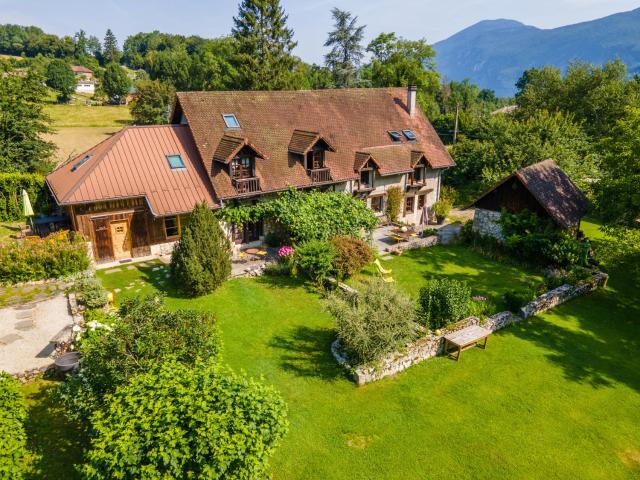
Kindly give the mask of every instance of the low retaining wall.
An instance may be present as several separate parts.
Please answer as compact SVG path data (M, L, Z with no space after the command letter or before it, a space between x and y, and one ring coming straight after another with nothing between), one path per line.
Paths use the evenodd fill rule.
M477 208L474 214L473 227L473 231L482 235L494 238L500 241L504 240L502 229L500 223L501 213L493 211Z
M586 284L576 286L564 285L540 296L522 308L518 315L508 312L502 312L492 315L483 324L477 317L470 317L443 330L442 336L430 334L407 345L405 351L389 354L379 361L377 365L369 367L352 367L349 363L347 358L342 354L340 340L334 341L331 346L332 353L337 362L349 370L353 379L359 386L400 372L414 365L440 354L444 353L444 336L454 331L474 325L479 325L493 332L543 312L574 298L606 285L608 278L607 274L597 271L593 276L593 281Z
M392 253L421 248L430 247L436 245L438 242L438 237L435 235L423 238L416 238L406 241L395 244L385 248L385 252Z

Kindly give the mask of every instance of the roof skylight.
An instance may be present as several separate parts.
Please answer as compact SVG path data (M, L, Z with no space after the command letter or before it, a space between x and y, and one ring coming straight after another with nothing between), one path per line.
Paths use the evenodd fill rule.
M413 141L417 139L417 137L415 133L411 130L407 129L402 131L408 140Z
M241 127L240 126L239 122L236 117L235 114L223 114L223 118L226 126L228 128L232 128L236 129Z
M174 154L172 155L167 155L166 157L168 162L171 169L175 169L186 168L185 164L180 154Z
M398 131L397 131L393 130L395 131L390 131L388 132L391 137L394 141L401 141L402 137L402 134Z
M77 170L89 160L91 159L91 155L87 155L73 165L71 169L71 172L75 172Z

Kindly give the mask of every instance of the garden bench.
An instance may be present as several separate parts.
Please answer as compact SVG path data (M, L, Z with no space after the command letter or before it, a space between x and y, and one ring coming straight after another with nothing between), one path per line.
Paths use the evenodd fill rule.
M482 348L486 349L487 338L492 332L489 330L476 325L472 325L461 330L449 334L444 337L445 342L444 349L444 353L448 355L450 352L457 351L456 361L458 361L462 351L477 345L483 340L484 340ZM452 350L449 349L450 345L453 346Z

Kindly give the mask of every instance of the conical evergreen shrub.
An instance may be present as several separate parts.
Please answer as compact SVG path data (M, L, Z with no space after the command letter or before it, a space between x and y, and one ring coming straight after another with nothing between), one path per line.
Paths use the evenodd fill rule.
M196 206L182 232L181 237L174 249L171 261L171 271L176 285L187 294L193 296L199 296L213 292L227 279L231 271L231 247L228 239L216 218L205 202Z

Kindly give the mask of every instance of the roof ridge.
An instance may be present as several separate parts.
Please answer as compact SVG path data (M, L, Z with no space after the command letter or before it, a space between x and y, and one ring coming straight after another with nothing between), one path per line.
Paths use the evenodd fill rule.
M264 93L276 95L276 94L291 93L316 93L325 94L341 92L351 92L355 91L368 92L376 92L396 90L406 91L406 87L374 87L370 88L362 87L353 87L351 88L338 88L316 89L281 90L205 90L183 91L176 92L176 95L185 95L206 94L210 95L233 94L249 94Z
M168 123L170 124L164 124L142 125L136 125L134 124L125 126L123 129L134 129L155 128L174 128L178 127L185 128L189 126L185 124L172 124Z
M112 140L112 144L103 152L97 157L95 162L76 180L75 184L67 193L61 200L63 202L67 199L83 184L85 180L95 169L112 149L116 142L115 140L119 138L131 127L127 126L114 134L106 140Z

